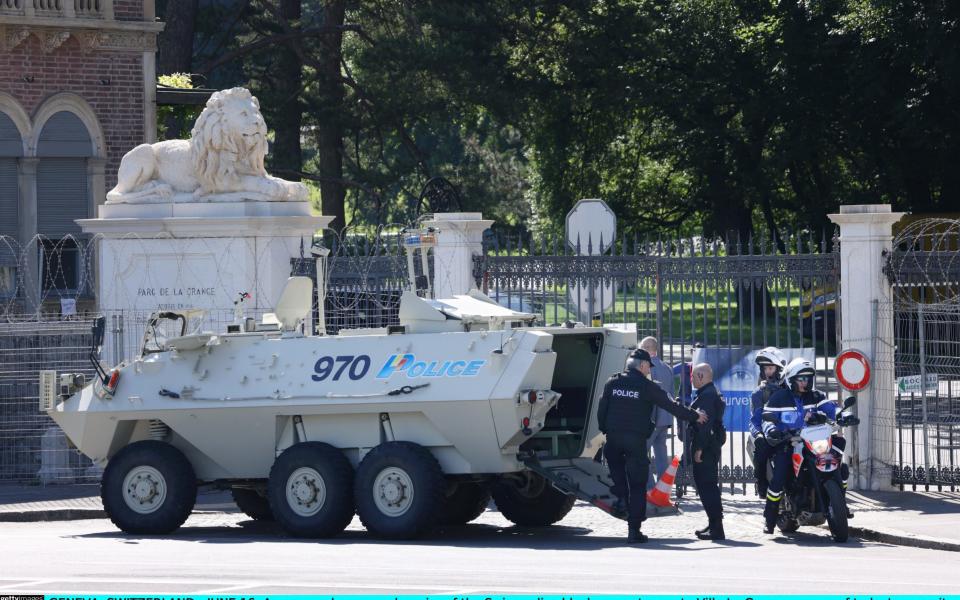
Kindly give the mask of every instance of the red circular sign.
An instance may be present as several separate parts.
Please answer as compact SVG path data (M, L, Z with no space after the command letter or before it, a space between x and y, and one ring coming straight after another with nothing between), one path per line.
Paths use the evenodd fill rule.
M870 363L864 353L855 349L849 349L844 351L836 358L835 365L835 375L840 385L849 391L853 392L862 390L870 383L871 370Z

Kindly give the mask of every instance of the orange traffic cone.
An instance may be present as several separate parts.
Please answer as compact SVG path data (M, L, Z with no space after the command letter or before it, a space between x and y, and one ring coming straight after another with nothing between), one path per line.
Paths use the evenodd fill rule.
M651 504L661 507L672 507L673 505L670 499L670 492L675 480L679 465L679 456L674 456L671 463L658 480L654 488L647 493L647 501Z

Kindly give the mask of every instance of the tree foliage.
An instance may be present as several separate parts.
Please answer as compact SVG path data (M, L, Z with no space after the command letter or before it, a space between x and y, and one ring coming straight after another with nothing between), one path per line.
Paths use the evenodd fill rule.
M295 135L303 152L276 152L271 168L320 184L325 208L343 202L346 224L375 224L416 218L420 187L433 176L443 176L460 186L465 210L480 210L504 226L557 232L567 212L580 197L602 197L615 209L626 232L699 233L742 238L802 227L820 231L840 204L889 202L903 211L949 211L957 206L960 179L960 5L950 0L647 0L597 1L497 0L454 4L437 0L328 1L321 5L290 0L246 0L232 4L200 2L193 66L215 85L249 85L260 98L269 124L287 143Z

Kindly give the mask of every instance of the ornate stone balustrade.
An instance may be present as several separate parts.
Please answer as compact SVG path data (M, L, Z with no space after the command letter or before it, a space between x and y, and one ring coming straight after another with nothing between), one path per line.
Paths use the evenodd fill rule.
M28 18L59 19L90 19L113 20L114 16L113 5L113 0L0 0L0 16L19 16Z
M127 0L0 0L0 53L12 51L33 36L37 38L44 53L52 53L72 38L79 43L81 51L85 53L102 49L156 51L156 34L162 30L163 24L155 21L153 1L146 0L141 4Z

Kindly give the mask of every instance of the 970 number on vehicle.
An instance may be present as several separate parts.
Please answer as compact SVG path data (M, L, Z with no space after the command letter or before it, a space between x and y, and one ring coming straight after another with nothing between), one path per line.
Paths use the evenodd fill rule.
M333 381L339 381L345 372L350 380L358 380L363 378L369 370L372 361L368 355L339 355L335 356L324 356L316 361L312 377L313 381L324 381L329 378Z

